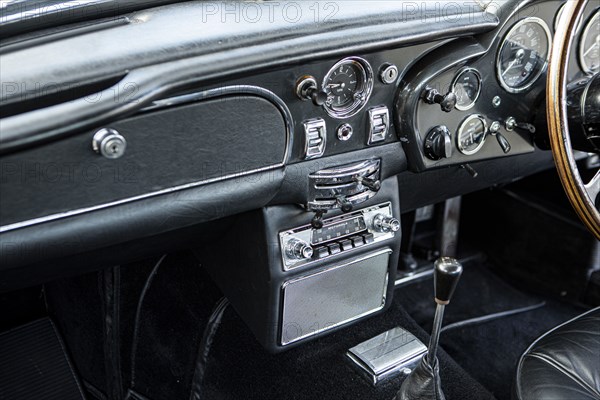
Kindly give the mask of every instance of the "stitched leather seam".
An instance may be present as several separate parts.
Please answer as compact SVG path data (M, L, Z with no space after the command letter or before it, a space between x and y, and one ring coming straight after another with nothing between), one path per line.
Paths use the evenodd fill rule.
M578 377L573 374L561 365L554 360L545 355L538 353L532 353L528 356L533 357L545 362L553 367L565 375L569 378L587 391L592 395L599 399L600 399L600 392L599 392Z

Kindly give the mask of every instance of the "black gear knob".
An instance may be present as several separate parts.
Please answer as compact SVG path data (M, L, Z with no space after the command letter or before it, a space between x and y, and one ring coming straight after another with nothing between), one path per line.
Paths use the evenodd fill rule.
M445 305L449 304L457 285L463 270L463 268L460 262L453 258L446 257L442 257L434 262L434 275L435 297L436 304Z

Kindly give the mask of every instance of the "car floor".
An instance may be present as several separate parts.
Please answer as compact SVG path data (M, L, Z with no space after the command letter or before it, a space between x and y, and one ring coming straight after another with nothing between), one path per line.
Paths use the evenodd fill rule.
M536 338L561 323L583 313L586 308L526 293L516 289L497 276L492 271L493 264L482 258L476 258L464 263L464 272L454 297L445 314L444 325L450 328L442 333L440 344L445 351L475 379L485 387L499 400L510 400L512 383L518 361L521 355ZM431 278L396 289L396 298L421 327L429 331L433 320L434 306L431 300L433 283ZM502 316L453 328L449 324L512 310L524 310L515 314Z
M398 380L373 388L351 369L344 356L348 348L396 326L402 326L427 343L435 308L432 279L427 279L397 289L392 307L386 313L279 355L269 355L257 344L233 310L227 312L216 336L207 367L203 390L210 399L234 399L242 393L245 399L287 399L391 399L399 386ZM512 380L519 357L535 338L557 325L585 311L583 308L527 294L515 289L493 274L484 258L476 258L465 263L465 271L452 304L447 309L445 325L477 317L528 307L530 311L448 330L442 334L441 370L443 387L448 399L482 399L495 397L499 400L510 400Z
M427 345L435 308L432 278L397 288L390 308L381 314L279 354L269 354L257 341L232 306L226 308L219 326L213 324L214 336L209 351L202 345L216 305L221 303L222 295L190 252L181 252L121 269L121 330L122 398L158 400L184 399L332 399L391 400L400 386L399 380L391 380L373 388L350 364L345 355L349 348L397 326L403 327ZM448 400L509 400L513 377L519 356L535 338L558 324L584 312L583 308L529 294L514 288L491 271L492 264L479 256L464 262L465 270L451 304L447 308L445 325L502 312L528 307L530 311L453 328L442 333L439 355L442 385ZM100 273L46 285L44 293L53 318L90 399L106 399L104 363L89 363L90 359L103 359L102 334L102 313L98 296ZM200 354L207 354L199 369ZM200 369L204 379L196 379Z

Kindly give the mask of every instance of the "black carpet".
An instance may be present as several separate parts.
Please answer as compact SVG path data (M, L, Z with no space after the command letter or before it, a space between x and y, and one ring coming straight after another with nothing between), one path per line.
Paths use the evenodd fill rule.
M485 387L499 400L509 400L511 396L511 386L518 359L534 339L555 326L584 312L585 309L524 293L515 289L493 274L488 268L490 264L480 259L465 263L465 269L453 300L446 310L444 325L485 315L533 305L546 301L546 306L531 311L475 325L469 325L444 332L441 337L441 345L456 362ZM428 331L431 327L435 306L431 299L433 283L431 278L403 288L398 289L396 295L411 316Z
M203 391L206 399L255 399L265 400L274 399L391 400L399 388L399 383L394 380L374 388L351 368L345 357L345 353L350 347L396 326L401 326L410 331L424 342L428 342L428 334L420 328L396 300L391 309L383 314L281 354L273 355L265 352L232 309L227 311L215 339L206 372ZM443 351L439 353L442 381L447 400L485 400L494 398Z

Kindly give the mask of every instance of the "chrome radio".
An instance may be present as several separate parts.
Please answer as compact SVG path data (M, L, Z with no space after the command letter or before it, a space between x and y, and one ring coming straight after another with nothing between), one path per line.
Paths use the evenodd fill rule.
M379 242L392 238L400 228L400 221L392 215L391 202L367 208L332 218L324 220L322 228L316 229L309 225L286 231L280 232L279 237L284 270L289 270L344 253L350 252L365 246L371 246Z

